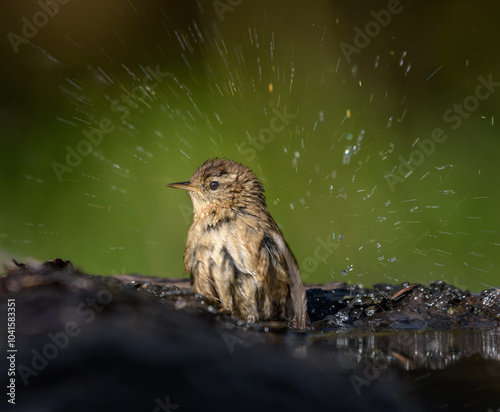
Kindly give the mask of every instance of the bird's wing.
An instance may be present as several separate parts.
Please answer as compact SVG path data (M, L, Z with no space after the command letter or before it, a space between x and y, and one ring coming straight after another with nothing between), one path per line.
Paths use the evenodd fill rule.
M294 314L294 320L295 326L299 329L304 329L309 322L309 319L307 311L307 298L297 263L285 240L279 231L272 231L272 239L284 257L289 270L290 288L290 292Z

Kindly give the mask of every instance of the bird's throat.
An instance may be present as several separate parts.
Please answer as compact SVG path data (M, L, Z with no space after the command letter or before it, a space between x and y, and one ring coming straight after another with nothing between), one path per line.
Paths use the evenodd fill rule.
M224 224L235 220L237 216L235 212L231 209L219 208L212 208L203 211L203 213L195 214L194 219L194 223L201 225L208 230L212 230L218 228Z

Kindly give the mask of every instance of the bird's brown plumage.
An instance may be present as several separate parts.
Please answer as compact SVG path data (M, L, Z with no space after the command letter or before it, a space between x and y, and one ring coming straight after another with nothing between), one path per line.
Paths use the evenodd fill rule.
M308 322L306 296L297 263L277 225L269 213L266 205L263 186L250 169L229 159L213 159L207 161L195 171L189 182L175 183L168 186L187 190L192 200L194 212L193 223L189 230L184 256L185 270L191 272L191 279L194 290L207 297L218 301L236 317L248 321L290 319L296 328L304 328Z

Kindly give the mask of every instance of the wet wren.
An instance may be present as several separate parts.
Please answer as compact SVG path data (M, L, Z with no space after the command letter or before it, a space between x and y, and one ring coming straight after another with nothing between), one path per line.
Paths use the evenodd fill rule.
M250 169L232 160L215 158L207 161L196 170L188 182L172 183L167 187L188 190L194 209L193 222L188 233L184 259L185 272L190 272L194 291L218 302L234 316L250 323L266 320L289 320L294 327L302 329L309 323L306 296L297 263L280 230L267 209L263 186Z

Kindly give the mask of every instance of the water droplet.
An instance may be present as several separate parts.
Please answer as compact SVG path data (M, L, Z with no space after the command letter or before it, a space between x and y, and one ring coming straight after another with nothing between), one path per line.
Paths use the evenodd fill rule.
M404 62L404 59L407 54L406 50L405 52L404 50L403 52L400 59L399 64L400 67L402 67Z

